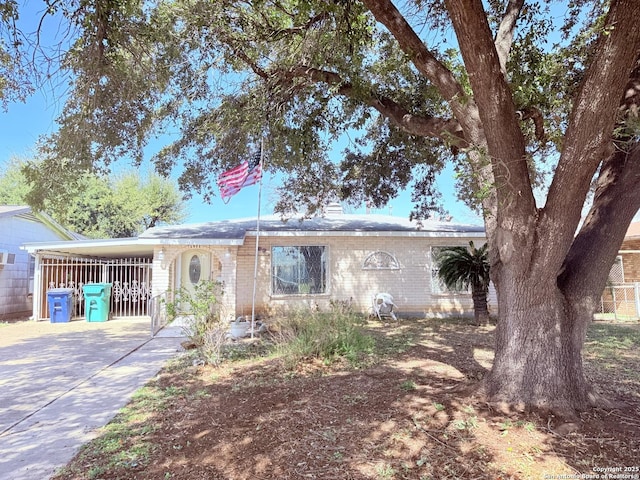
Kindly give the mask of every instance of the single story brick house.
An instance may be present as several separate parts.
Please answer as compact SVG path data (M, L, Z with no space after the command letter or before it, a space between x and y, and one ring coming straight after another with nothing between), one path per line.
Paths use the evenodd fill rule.
M425 316L446 315L473 315L472 296L467 292L450 292L438 281L435 257L441 248L449 246L466 246L471 240L478 246L485 242L484 227L429 220L419 224L400 217L377 215L350 215L335 209L323 217L283 221L277 216L264 216L259 220L252 218L150 228L137 238L50 243L30 243L23 247L36 258L34 318L47 319L46 290L55 287L72 287L81 298L81 285L90 282L108 282L113 284L111 310L114 315L152 315L152 304L160 298L167 298L178 288L193 289L193 285L204 279L218 280L224 284L223 309L229 318L252 313L254 275L256 280L256 314L267 314L277 309L310 306L328 309L331 301L351 300L355 307L364 312L370 311L374 295L383 292L392 294L400 314ZM77 297L75 314L82 315L82 299ZM490 295L490 306L496 304L493 290Z

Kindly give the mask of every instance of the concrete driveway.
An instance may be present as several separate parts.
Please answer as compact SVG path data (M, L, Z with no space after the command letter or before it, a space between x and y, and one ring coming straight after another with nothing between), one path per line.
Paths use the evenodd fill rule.
M40 480L48 478L71 459L80 446L98 435L99 431L129 400L134 392L156 374L168 359L178 354L183 337L180 326L167 327L151 339L148 319L119 319L98 323L79 320L66 323L28 322L0 326L0 480Z

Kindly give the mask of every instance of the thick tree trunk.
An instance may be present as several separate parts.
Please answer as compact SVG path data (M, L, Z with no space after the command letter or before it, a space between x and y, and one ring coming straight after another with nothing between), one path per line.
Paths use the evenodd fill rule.
M489 400L552 410L567 416L588 406L593 400L583 372L581 353L587 327L592 318L595 301L604 287L604 278L631 218L640 201L625 191L637 192L637 168L632 156L606 162L614 147L611 135L620 116L619 100L635 64L640 46L640 30L636 27L640 4L637 0L612 0L603 30L575 100L563 141L563 147L544 207L536 205L530 179L526 143L519 125L512 90L503 73L515 20L522 3L517 0L510 1L496 41L481 0L445 0L445 6L457 37L473 96L461 95L455 79L422 44L389 0L365 0L366 6L393 34L419 71L434 84L449 103L469 146L468 155L482 190L491 185L492 191L483 201L492 279L498 294L498 317L496 353L493 368L483 382ZM595 205L580 234L575 238L585 200L595 172L605 162ZM614 228L607 228L612 212L619 211L612 222Z
M502 281L498 289L500 319L496 329L496 354L492 370L485 379L484 387L490 401L550 410L567 417L573 416L574 412L585 408L588 404L588 390L583 371L581 352L587 324L584 318L577 318L568 307L566 300L552 279L520 278L513 282Z
M625 151L615 151L604 163L599 176L593 205L580 231L574 240L559 271L535 261L528 255L510 257L508 269L498 262L491 272L498 295L499 322L496 331L496 354L492 370L485 380L484 387L490 401L531 406L550 410L568 416L591 405L611 406L610 399L599 398L584 377L581 354L587 330L611 267L629 224L640 205L640 147L636 145ZM535 244L524 243L513 247L512 251L535 252ZM537 242L545 242L549 248L553 246L553 238L539 237Z

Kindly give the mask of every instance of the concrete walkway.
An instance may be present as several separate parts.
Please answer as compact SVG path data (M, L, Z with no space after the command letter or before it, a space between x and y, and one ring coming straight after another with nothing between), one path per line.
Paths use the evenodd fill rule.
M65 466L83 444L97 436L100 430L129 400L134 392L157 374L167 360L177 355L184 337L180 326L167 327L154 338L149 337L149 319L120 319L102 323L74 321L68 323L28 322L0 327L0 480L43 480L51 477L58 468Z

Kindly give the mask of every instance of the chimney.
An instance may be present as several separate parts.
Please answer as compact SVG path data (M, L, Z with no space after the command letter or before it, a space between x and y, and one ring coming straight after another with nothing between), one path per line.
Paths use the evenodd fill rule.
M334 216L343 215L344 213L342 207L342 205L338 202L332 202L327 205L327 206L325 210L326 215L330 216Z

